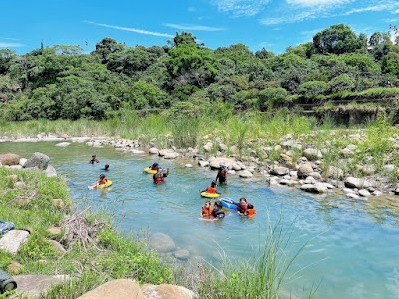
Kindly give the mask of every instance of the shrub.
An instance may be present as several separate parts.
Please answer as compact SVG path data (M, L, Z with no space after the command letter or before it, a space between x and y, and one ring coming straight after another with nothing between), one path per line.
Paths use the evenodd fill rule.
M305 97L309 98L316 97L325 93L328 87L326 82L322 81L310 81L304 83L300 85L299 90L299 94L300 94Z

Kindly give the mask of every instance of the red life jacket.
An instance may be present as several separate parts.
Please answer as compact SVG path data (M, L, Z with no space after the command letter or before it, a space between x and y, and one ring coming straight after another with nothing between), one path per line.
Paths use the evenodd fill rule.
M162 175L162 177L157 177L154 179L154 183L159 184L157 183L161 183L165 181L165 179Z
M216 188L209 186L207 190L208 193L216 193Z

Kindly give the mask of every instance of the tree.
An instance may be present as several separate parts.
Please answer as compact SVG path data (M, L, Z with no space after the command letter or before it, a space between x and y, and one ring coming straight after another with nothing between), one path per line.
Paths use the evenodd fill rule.
M187 32L183 32L179 34L177 31L176 34L174 38L173 37L173 41L172 45L176 48L180 46L181 45L191 45L189 44L197 45L196 38L192 33Z
M108 58L110 54L116 53L123 49L123 45L117 43L114 39L106 37L96 44L96 49L92 54L99 56L101 60L101 63L105 64L108 62Z
M0 74L5 74L8 70L10 66L10 63L12 59L16 54L15 52L9 49L0 49Z
M328 53L341 54L345 53L354 52L362 47L362 41L357 38L355 34L350 27L343 24L334 25L329 28L317 33L313 38L313 43L316 53Z
M324 94L327 90L327 83L323 81L307 81L309 82L302 83L299 87L299 94L307 98L313 98Z

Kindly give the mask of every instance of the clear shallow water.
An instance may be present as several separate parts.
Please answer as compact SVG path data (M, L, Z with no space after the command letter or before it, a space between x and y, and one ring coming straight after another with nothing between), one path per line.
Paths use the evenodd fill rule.
M315 298L399 298L399 223L398 210L393 207L385 208L385 202L357 202L337 196L321 197L311 197L297 189L266 187L262 178L249 181L230 175L228 187L218 187L224 195L237 199L245 195L257 208L257 216L251 219L243 218L234 213L228 213L222 221L208 222L199 220L199 214L204 201L197 192L207 187L215 176L216 172L201 168L188 169L183 166L187 161L167 161L157 157L139 156L117 151L112 148L92 149L83 144L73 144L66 148L55 147L55 143L0 143L0 152L15 152L28 159L34 151L41 151L51 157L51 163L61 175L67 178L73 197L80 208L91 206L95 209L106 211L114 216L115 221L121 230L135 233L146 229L149 233L160 232L168 234L175 240L177 247L188 249L193 257L201 257L216 264L220 261L222 253L235 260L256 254L266 235L269 218L272 224L282 217L286 231L292 231L291 254L306 243L305 248L295 261L291 271L294 279L283 287L302 298L306 298L312 285L320 284ZM171 168L171 173L165 184L156 185L152 183L151 175L143 174L142 169L157 160L162 166ZM87 186L96 180L104 163L110 163L110 170L106 175L115 183L106 190L88 190ZM95 167L88 164L92 153L96 153L101 163Z

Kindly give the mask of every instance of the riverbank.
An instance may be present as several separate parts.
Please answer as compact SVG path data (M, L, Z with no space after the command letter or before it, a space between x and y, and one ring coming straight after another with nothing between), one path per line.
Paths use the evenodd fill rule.
M78 136L74 133L81 133L80 129L71 130L70 126L62 121L53 123L46 121L27 122L25 127L33 127L22 134L18 129L14 134L3 135L2 141L27 142L49 141L86 143L90 146L99 147L106 145L114 146L118 150L128 151L137 154L159 155L166 159L191 158L190 164L197 164L201 167L219 168L218 161L226 161L230 175L237 175L246 178L258 175L264 176L270 186L289 186L299 188L305 191L317 194L335 192L345 194L348 198L366 200L370 198L384 196L394 196L399 193L398 183L399 167L398 153L399 145L399 129L381 121L370 125L362 129L333 129L327 126L311 128L311 121L298 117L284 119L277 116L262 126L260 119L247 123L238 119L230 119L231 124L226 126L225 130L220 130L220 124L215 125L212 134L206 134L210 129L205 130L200 123L195 136L194 146L178 147L176 143L184 144L188 142L174 142L183 135L183 128L174 135L164 129L167 127L161 116L151 116L138 123L137 133L143 133L135 138L123 138L118 135L100 137L98 127L107 127L108 122L96 124L86 121L85 131L94 133L86 137ZM54 128L53 134L45 131L32 136L33 131ZM158 120L165 127L154 125ZM83 122L74 125L81 128ZM160 132L158 136L153 135L155 131ZM147 124L149 130L143 130ZM66 125L65 129L60 127Z

